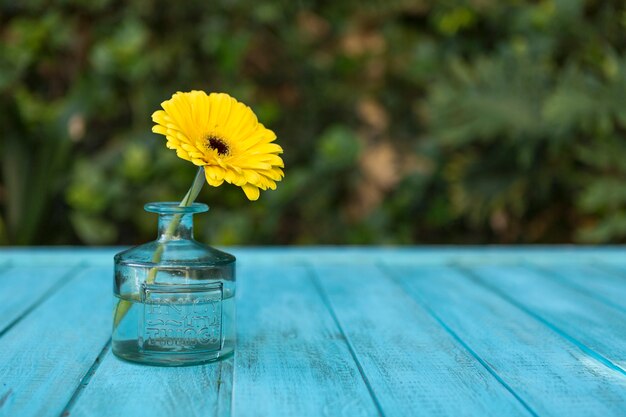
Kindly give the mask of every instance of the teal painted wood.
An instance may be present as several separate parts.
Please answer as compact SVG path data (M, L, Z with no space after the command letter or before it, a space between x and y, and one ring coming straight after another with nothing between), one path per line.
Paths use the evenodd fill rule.
M626 249L621 256L611 257L608 256L596 257L596 261L598 261L593 264L603 267L616 271L621 272L622 274L626 273L626 254Z
M620 266L600 263L594 263L589 266L583 266L578 268L567 264L559 265L543 266L543 269L547 271L551 274L562 279L582 291L591 293L608 304L616 308L626 311L626 270L622 270Z
M100 254L106 254L108 261L103 265L110 265L112 256L117 252L108 248L86 248L64 247L34 248L24 247L6 248L0 248L0 262L7 262L13 266L61 266L70 267L88 262L93 265L98 259Z
M110 332L112 256L119 248L0 249L0 266L10 264L23 278L5 278L0 268L0 322L10 323L7 331L0 335L0 416L58 415L83 416L114 415L134 416L363 415L506 415L573 416L584 415L623 416L626 405L626 379L623 360L626 282L624 248L357 248L232 248L239 261L238 327L239 339L235 358L217 364L185 368L144 367L121 362L105 348ZM88 270L68 279L61 274L82 263L105 266ZM444 264L462 264L477 274L474 278ZM541 267L531 269L518 265L525 261ZM384 274L374 267L385 261ZM314 264L315 274L304 266ZM592 265L609 265L600 270Z
M588 291L581 291L566 284L560 279L532 269L521 267L506 267L493 266L472 268L478 280L493 288L508 299L543 320L556 331L571 339L583 349L587 349L607 360L611 365L620 367L626 379L626 313L602 302ZM587 274L587 280L594 281L598 277Z
M312 259L323 259L325 263L349 265L354 264L374 264L381 261L390 261L416 265L439 265L449 263L462 262L468 264L508 264L524 261L549 264L567 262L575 264L585 264L596 261L616 263L626 267L626 250L622 247L539 246L507 246L389 247L330 246L322 247L229 247L224 249L242 260L247 260L254 264L271 265L275 263L301 264ZM94 265L109 266L114 254L125 248L54 248L0 248L0 262L8 261L15 265L31 266L36 264L69 266L84 262Z
M626 311L626 276L626 270L621 270L619 266L608 265L603 263L593 263L590 265L585 265L578 268L568 264L559 264L546 266L542 266L541 269L554 276L560 279L583 292L587 292L591 294L618 309Z
M460 344L452 337L421 307L414 302L398 284L382 273L380 269L370 266L319 266L315 265L315 272L332 310L345 334L382 409L387 416L411 416L422 415L455 416L531 416L530 412Z
M0 398L2 403L0 416L59 416L79 385L82 377L88 372L110 336L111 296L112 268L87 268L47 299L30 314L14 326L0 338Z
M555 276L559 277L582 291L591 293L608 304L621 310L626 311L626 271L621 271L620 269L600 264L594 264L590 266L576 267L567 264L563 265L546 266L542 268Z
M213 364L191 367L170 368L142 366L121 361L109 351L87 386L75 402L66 410L70 416L142 416L159 417L178 416L191 417L230 416L230 410L232 383L232 359Z
M76 272L76 268L60 266L17 266L6 268L0 271L0 335L5 332L7 328L15 323L57 289L72 277L72 273Z
M378 411L352 358L345 340L317 291L308 270L301 266L255 266L244 262L238 273L238 310L237 314L238 340L235 358L232 416L300 416L379 416Z
M477 284L464 274L446 267L393 267L391 272L414 298L429 309L434 316L478 358L538 416L622 416L626 407L626 376L619 371L611 368L538 320L491 290ZM533 291L531 285L518 288L517 296L526 291Z

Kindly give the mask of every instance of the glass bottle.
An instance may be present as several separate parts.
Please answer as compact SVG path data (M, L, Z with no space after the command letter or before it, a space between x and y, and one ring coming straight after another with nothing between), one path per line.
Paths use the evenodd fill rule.
M159 215L157 240L118 253L114 259L114 288L115 302L113 318L112 349L115 355L126 360L148 364L171 366L198 364L218 360L233 353L235 341L235 257L194 240L192 219L194 214L208 211L208 205L197 203L184 207L179 207L178 203L150 203L145 205L145 210Z

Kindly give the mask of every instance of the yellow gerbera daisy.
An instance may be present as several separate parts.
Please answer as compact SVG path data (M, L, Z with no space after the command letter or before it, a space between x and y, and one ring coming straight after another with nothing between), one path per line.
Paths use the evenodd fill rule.
M255 114L249 107L224 93L212 93L208 96L204 91L176 92L172 98L160 104L164 108L153 113L152 120L156 123L152 131L166 136L168 148L175 149L178 156L204 168L206 180L211 185L217 187L225 181L241 187L249 200L257 200L260 194L259 189L276 189L276 181L280 181L284 176L282 169L284 164L280 155L284 150L274 142L276 134L259 123Z

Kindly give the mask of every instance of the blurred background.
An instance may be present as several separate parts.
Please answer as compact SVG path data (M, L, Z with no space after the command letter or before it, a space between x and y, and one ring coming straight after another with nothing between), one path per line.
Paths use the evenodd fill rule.
M250 204L237 186L205 187L197 200L210 204L211 212L197 217L196 235L212 244L237 244L606 243L626 242L626 3L622 0L263 1L259 0L189 1L25 0L0 2L0 245L133 244L152 240L156 233L154 215L143 211L144 202L181 200L192 180L196 168L164 147L164 137L151 133L150 114L175 91L225 91L251 106L263 123L275 131L285 151L286 176L276 191L263 192L259 201Z

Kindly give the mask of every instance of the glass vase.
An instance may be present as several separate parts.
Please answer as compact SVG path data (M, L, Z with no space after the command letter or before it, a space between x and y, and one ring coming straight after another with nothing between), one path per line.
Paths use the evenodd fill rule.
M118 253L114 259L114 290L115 300L112 339L112 349L115 355L126 360L154 365L175 366L198 364L218 360L232 354L235 344L235 257L194 240L193 233L193 214L208 211L208 205L197 203L184 207L179 207L178 203L150 203L145 205L145 210L159 215L157 240Z

